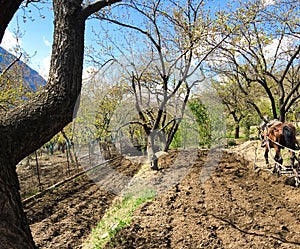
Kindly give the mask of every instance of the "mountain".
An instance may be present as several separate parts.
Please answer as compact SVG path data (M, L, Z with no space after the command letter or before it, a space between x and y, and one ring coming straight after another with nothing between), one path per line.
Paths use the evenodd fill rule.
M42 86L46 84L46 80L36 71L29 67L28 65L21 61L17 61L10 70L12 70L17 69L17 74L21 75L18 77L23 80L24 84L28 85L35 91L38 86ZM7 66L11 64L17 57L13 55L1 47L0 48L0 73L7 68Z

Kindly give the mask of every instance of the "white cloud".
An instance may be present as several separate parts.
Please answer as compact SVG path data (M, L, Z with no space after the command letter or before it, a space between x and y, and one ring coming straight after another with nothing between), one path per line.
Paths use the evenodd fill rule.
M39 70L38 71L41 76L45 79L46 79L47 81L50 67L50 64L51 56L47 56L42 59L42 63L39 67Z
M43 41L46 46L49 47L51 46L51 42L47 39L46 40L45 36L43 36Z
M262 0L261 2L263 8L264 6L264 8L268 6L275 5L276 3L276 1L274 0Z
M267 58L274 58L276 55L277 52L277 56L290 50L295 47L296 42L297 44L297 39L294 37L286 37L288 36L284 37L280 40L278 39L274 39L269 45L265 46L264 51L265 55L266 53Z
M1 46L5 49L10 52L13 52L13 50L16 45L20 45L20 41L19 39L19 44L17 41L12 32L10 32L7 28L4 34L4 36L1 43Z

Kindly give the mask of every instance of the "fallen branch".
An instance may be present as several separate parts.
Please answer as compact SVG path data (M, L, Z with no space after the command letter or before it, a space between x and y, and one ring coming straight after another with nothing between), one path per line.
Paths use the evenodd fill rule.
M55 184L41 191L36 194L29 197L23 200L22 202L24 205L30 202L35 199L39 198L45 194L46 193L68 182L76 178L81 176L86 173L93 170L98 167L113 161L118 159L122 156L118 156L118 157L108 160L102 163L85 170L82 171L70 177Z

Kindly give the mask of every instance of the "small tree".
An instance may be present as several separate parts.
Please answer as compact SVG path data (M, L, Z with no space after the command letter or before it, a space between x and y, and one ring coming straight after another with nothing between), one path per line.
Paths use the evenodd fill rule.
M43 81L41 77L38 77L32 73L29 67L24 63L29 61L22 53L17 57L3 51L3 54L0 53L1 60L0 67L0 111L4 112L14 107L23 103L30 98L43 87ZM21 59L25 59L25 62L20 61Z
M198 125L197 129L198 129L200 141L199 140L199 145L202 146L210 146L211 144L211 130L210 119L208 114L207 109L199 97L191 99L188 103L188 105L191 111L191 112L195 117L196 121Z
M105 93L106 93L99 101L97 111L96 113L95 126L98 133L97 137L101 139L107 138L112 136L112 119L114 116L117 109L122 102L123 98L126 93L128 93L128 86L120 84L117 84L110 87L107 87Z

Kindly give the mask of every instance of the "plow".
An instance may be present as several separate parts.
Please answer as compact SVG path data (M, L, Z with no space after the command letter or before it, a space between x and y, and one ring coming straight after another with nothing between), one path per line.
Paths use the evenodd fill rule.
M274 164L272 173L276 174L279 177L283 175L287 175L288 179L287 181L298 187L300 186L300 149L299 147L295 149L291 149L275 141L274 141L269 137L267 137L267 142L266 147L267 145L269 150L271 153L269 142L270 144L270 142L279 146L280 148L285 149L294 154L294 159L296 162L295 164L287 166L283 165L283 160L276 160L271 154L271 159Z

